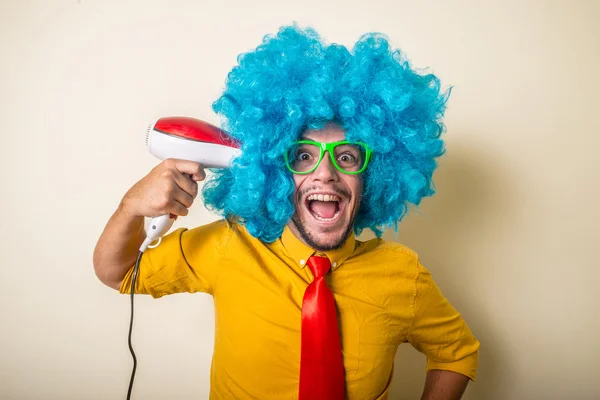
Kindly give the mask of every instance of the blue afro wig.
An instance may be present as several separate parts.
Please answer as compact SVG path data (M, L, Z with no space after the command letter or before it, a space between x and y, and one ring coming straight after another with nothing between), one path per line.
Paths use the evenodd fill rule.
M348 140L365 142L373 149L373 156L365 173L363 198L354 223L354 230L357 235L368 227L378 236L388 227L395 227L408 211L410 203L418 205L423 197L435 194L432 177L437 164L435 158L445 153L444 142L439 138L446 128L441 121L451 89L441 94L439 79L432 74L418 75L400 50L391 47L385 35L374 33L364 34L350 51L342 45L325 43L312 28L302 29L295 25L280 28L276 35L267 35L255 50L238 56L238 63L228 75L225 90L213 105L214 111L222 116L222 127L241 143L242 155L235 159L231 168L216 171L203 187L203 197L207 208L227 218L234 218L244 225L252 235L266 242L277 240L294 212L293 199L294 184L283 158L284 151L307 129L321 129L327 122L334 121L344 129Z

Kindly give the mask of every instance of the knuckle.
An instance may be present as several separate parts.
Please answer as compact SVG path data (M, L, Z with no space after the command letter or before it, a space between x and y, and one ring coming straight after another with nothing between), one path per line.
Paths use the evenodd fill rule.
M169 201L165 198L160 198L156 203L155 208L162 211L168 208L169 204Z
M171 180L174 176L174 173L172 169L167 169L163 171L161 175L163 177Z
M175 193L177 186L173 180L170 180L166 183L165 188L165 194L171 196Z

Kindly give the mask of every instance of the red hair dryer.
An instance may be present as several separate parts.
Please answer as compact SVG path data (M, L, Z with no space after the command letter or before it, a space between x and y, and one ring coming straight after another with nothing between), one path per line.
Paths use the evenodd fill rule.
M226 168L230 166L231 160L240 154L239 144L224 131L208 123L195 118L183 117L165 117L159 119L148 127L146 134L146 143L151 154L162 160L171 158L189 160L199 163L205 168ZM151 219L147 231L147 236L140 249L141 253L153 242L159 238L159 241L154 247L158 246L162 237L172 226L174 218L166 214Z

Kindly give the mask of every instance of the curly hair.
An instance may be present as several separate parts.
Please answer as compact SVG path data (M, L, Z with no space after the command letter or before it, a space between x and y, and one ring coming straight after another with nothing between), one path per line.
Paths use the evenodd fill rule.
M358 235L367 227L378 236L388 227L395 227L408 211L410 203L418 205L423 197L435 194L432 177L437 165L435 158L445 153L444 141L439 138L446 128L441 121L452 88L441 94L439 78L432 74L419 74L400 50L391 47L386 34L368 33L361 36L351 51L342 45L325 43L313 28L302 29L294 25L281 27L276 35L266 35L256 50L238 55L238 64L229 72L223 93L213 104L213 110L220 115L223 128L241 143L242 154L233 161L231 169L216 170L203 189L203 197L207 208L227 218L236 218L254 236L266 242L272 242L278 238L294 213L293 199L294 185L291 174L285 166L283 154L306 129L321 129L327 122L334 121L344 129L348 140L365 142L373 149L373 156L364 175L364 189L362 201L354 223L354 231Z

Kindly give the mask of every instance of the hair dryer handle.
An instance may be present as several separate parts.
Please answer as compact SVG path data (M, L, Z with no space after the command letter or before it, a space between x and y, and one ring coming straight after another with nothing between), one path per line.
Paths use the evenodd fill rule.
M175 221L176 217L169 214L165 214L157 217L154 217L150 220L147 232L147 236L140 248L141 253L145 251L151 243L158 239L161 239L164 234L169 230Z

